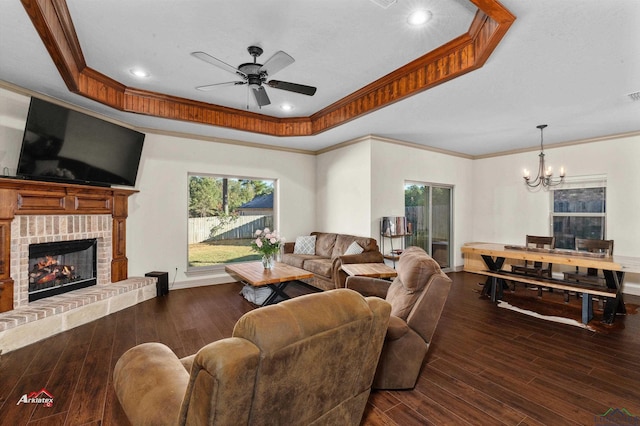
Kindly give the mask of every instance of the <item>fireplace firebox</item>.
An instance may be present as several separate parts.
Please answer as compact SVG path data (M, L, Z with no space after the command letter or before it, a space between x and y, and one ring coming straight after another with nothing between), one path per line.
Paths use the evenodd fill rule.
M29 266L28 273L29 277L28 298L29 302L74 290L91 286L97 284L97 239L80 240L53 242L29 245Z

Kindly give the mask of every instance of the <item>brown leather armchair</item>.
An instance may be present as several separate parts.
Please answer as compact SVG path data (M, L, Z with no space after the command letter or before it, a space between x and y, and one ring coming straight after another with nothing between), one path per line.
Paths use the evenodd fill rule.
M227 425L272 424L359 425L367 402L388 323L391 306L378 298L365 298L352 290L340 289L298 297L278 304L257 309L246 314L236 323L232 337L208 344L195 355L180 360L169 348L159 343L146 343L130 349L118 361L114 370L114 387L119 400L132 425Z
M442 272L438 264L420 247L409 247L401 255L396 265L398 275L393 282L374 278L354 276L347 278L346 286L357 291L366 296L377 296L386 299L392 306L390 321L373 385L373 389L412 389L415 385L435 331L451 287L451 279Z

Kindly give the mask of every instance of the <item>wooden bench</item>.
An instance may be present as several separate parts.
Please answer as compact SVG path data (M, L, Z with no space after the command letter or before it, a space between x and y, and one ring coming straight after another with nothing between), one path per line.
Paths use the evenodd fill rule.
M551 278L539 278L506 271L473 271L476 273L494 278L492 288L488 289L486 283L482 293L489 291L501 293L497 298L501 298L503 286L499 284L499 280L510 280L542 287L551 288L567 291L575 291L583 294L582 303L582 323L587 324L593 317L593 296L597 296L605 298L611 298L615 299L618 295L617 290L595 285L591 285L565 281ZM496 298L494 293L492 299Z

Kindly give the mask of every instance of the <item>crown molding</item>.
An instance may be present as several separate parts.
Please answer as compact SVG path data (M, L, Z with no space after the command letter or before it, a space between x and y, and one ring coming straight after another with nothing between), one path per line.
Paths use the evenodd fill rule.
M640 131L633 131L631 132L627 132L584 139L580 139L552 144L545 144L544 149L546 150L571 146L605 141L609 140L620 139L631 137L640 136ZM470 157L475 160L511 155L529 152L540 152L540 147L534 147L510 150L487 154L474 156Z

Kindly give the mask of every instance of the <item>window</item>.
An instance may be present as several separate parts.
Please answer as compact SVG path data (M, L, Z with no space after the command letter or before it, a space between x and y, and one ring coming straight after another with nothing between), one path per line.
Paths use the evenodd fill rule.
M575 238L598 239L605 239L606 231L606 181L594 184L573 185L574 187L566 189L556 189L552 191L552 198L553 210L551 215L553 234L556 239L556 248L575 249Z
M221 264L257 260L261 257L251 250L250 243L256 230L267 227L273 229L276 222L274 212L275 180L206 175L189 175L188 226L188 268L209 267Z
M421 247L434 258L443 269L451 266L452 213L452 187L448 186L409 182L405 184L405 214L411 234L405 238L405 247L414 246Z

